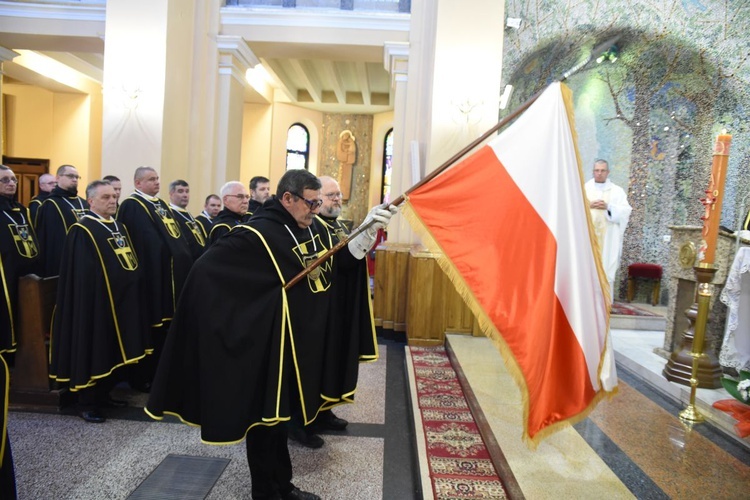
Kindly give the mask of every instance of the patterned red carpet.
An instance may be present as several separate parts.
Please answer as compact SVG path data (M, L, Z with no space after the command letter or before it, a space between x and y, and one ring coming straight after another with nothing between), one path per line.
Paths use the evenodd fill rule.
M433 347L410 347L419 413L423 435L418 434L417 439L422 439L427 458L429 471L422 471L423 476L428 474L435 499L458 499L507 498L504 488L490 458L488 450L480 434L463 392L456 373L443 346ZM430 492L424 491L424 498L431 498Z

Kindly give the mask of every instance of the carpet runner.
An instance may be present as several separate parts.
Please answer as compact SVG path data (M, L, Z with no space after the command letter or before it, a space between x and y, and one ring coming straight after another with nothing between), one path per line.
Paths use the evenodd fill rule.
M658 317L659 315L626 303L618 302L614 302L611 309L611 315L637 316L650 317Z
M420 454L426 455L426 460L420 460L420 468L423 479L423 490L427 489L427 476L432 491L423 491L424 498L453 499L509 498L494 465L468 404L457 375L443 346L429 347L407 347L410 354L414 402L415 424Z

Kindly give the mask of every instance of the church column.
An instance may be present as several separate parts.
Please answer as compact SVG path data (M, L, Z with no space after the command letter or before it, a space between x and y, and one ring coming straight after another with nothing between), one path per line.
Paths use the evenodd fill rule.
M224 183L231 180L247 181L240 178L243 114L244 116L244 97L245 87L249 85L245 77L246 71L250 68L255 67L259 61L242 37L221 35L217 37L218 57L218 79L216 108L215 153L213 168L214 184L219 187Z
M5 116L4 114L2 94L3 76L3 63L7 61L12 61L14 58L19 56L19 54L9 49L0 46L0 116ZM0 155L5 154L5 146L4 142L5 134L4 126L5 124L3 120L0 120Z

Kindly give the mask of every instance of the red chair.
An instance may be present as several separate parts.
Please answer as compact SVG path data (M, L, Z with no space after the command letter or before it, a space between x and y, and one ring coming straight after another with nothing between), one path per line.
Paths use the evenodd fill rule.
M653 285L651 305L655 306L659 303L660 289L660 284L662 276L662 267L658 265L646 263L635 263L628 266L628 275L627 302L631 302L633 298L635 290L635 280L639 279L656 281Z

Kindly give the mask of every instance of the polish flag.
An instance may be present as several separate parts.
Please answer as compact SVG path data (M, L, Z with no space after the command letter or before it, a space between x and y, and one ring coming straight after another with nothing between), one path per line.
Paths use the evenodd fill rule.
M478 319L483 330L498 347L521 390L524 404L524 439L534 445L559 428L583 419L603 396L616 391L617 381L609 331L609 288L591 225L574 135L572 97L568 88L555 82L514 123L477 152L409 194L404 211L427 247L441 255L439 262Z

